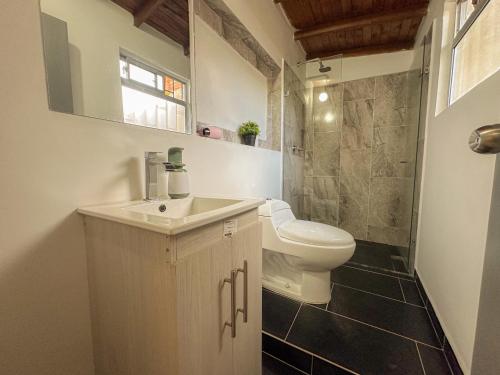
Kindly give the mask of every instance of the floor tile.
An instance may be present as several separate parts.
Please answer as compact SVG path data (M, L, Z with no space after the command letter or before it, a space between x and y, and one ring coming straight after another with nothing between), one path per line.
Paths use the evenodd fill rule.
M263 352L262 359L262 375L303 375L305 374L284 363L270 356Z
M286 335L300 306L300 303L287 298L264 289L263 288L262 297L263 320L262 325L264 331L280 338L285 338Z
M309 304L311 305L322 309L326 309L327 308L327 304Z
M415 278L416 284L421 296L425 306L426 305L429 303L427 295L419 278L417 273L415 271Z
M344 367L365 375L380 375L405 374L403 375L423 374L417 350L414 342L404 338L351 320L307 305L303 305L293 325L287 341L327 359Z
M414 281L404 280L405 279L400 279L401 285L405 298L406 302L423 307L424 305L416 284Z
M417 344L423 366L425 370L426 375L453 375L451 372L442 350L436 349L425 345Z
M392 261L394 270L398 272L399 273L408 273L408 271L404 260L402 259L399 258L401 257L395 258L393 256Z
M415 306L345 287L335 284L332 293L332 298L334 302L329 305L328 309L337 313L360 321L401 335L434 346L439 347L439 343L436 338L435 334L425 308Z
M374 273L344 266L342 266L332 271L332 279L335 284L339 284L388 297L404 301L399 282L397 278Z
M353 257L348 261L369 266L392 270L391 253L388 249L375 247L357 243Z
M428 301L427 306L427 310L429 314L430 318L430 319L435 330L435 334L437 335L441 348L443 346L445 338L445 335L440 323L434 310L430 301Z
M350 375L353 373L331 364L316 357L313 360L313 364L312 375Z
M313 362L312 375L351 375L352 373L345 370L339 367L333 365L316 357L313 360Z
M393 270L383 269L364 265L350 262L347 262L346 265L347 267L373 272L377 274L381 274L383 275L401 278L408 280L414 280L414 279L411 275L397 272Z
M463 375L463 371L461 369L457 359L448 341L445 338L444 349L444 353L452 370L454 375Z
M309 373L311 368L312 356L300 350L295 348L290 345L263 333L262 338L262 350L268 354L285 362L300 370Z

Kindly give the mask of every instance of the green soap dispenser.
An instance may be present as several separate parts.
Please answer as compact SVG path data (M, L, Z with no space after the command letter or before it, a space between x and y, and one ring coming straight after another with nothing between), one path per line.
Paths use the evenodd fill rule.
M189 180L187 171L184 167L186 166L182 161L182 154L184 149L179 147L173 147L168 150L168 162L164 164L168 173L168 195L173 199L177 199L186 198L189 194Z

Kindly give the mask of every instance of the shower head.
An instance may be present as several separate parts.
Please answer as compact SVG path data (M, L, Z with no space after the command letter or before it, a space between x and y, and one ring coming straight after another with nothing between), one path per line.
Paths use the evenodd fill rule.
M331 71L331 67L327 66L324 66L322 61L320 59L319 61L320 66L319 68L319 72L324 73L330 72Z

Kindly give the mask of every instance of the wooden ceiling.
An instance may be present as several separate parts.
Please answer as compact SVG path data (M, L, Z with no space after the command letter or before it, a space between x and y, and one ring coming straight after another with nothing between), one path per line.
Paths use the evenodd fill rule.
M111 0L134 15L134 23L137 28L145 23L184 47L185 55L189 54L189 11L188 0Z
M428 0L272 0L281 5L292 26L296 28L295 39L300 42L307 54L307 59L331 57L340 54L347 56L356 56L397 51L407 49L412 49L417 31L422 19L427 14Z

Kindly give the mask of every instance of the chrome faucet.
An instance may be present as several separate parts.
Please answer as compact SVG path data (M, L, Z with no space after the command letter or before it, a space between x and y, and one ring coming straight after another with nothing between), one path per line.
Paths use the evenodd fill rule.
M165 160L162 158L163 152L145 152L145 200L149 201L154 200L159 200L160 198L158 190L159 178L160 172L164 174L165 168L164 164Z

